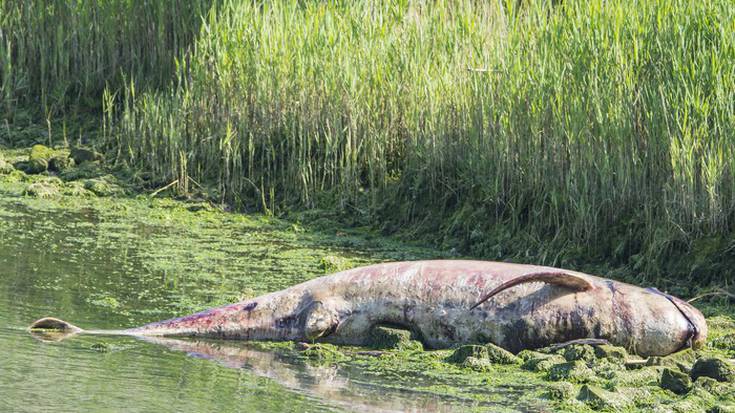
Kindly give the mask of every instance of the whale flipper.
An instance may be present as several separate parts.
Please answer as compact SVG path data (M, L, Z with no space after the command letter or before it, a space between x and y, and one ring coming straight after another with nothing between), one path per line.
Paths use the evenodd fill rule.
M526 274L512 279L503 283L484 296L469 309L472 310L499 293L505 290L521 284L536 282L541 282L567 288L575 292L588 291L594 287L588 280L581 276L560 271L543 271Z

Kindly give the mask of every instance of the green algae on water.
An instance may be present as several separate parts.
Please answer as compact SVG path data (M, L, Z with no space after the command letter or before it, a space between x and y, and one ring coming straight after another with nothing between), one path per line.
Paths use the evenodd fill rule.
M47 181L64 189L85 181L60 181L16 171L0 178L0 238L18 241L4 245L8 254L27 254L26 244L46 255L51 265L72 269L68 272L51 270L34 279L35 289L56 298L59 308L75 308L82 324L103 328L127 327L183 314L285 288L328 272L395 259L424 259L450 256L450 253L354 230L347 231L321 223L319 229L264 215L228 214L217 208L191 208L195 203L117 193L101 198L93 195L69 196L68 188L49 200L22 195L27 186ZM685 372L699 358L733 358L729 341L735 330L732 307L710 305L704 309L710 323L712 341L700 353L684 352L668 358L654 358L636 370L626 370L623 361L630 356L615 347L573 347L551 354L525 351L516 356L523 364L491 363L482 352L469 354L460 362L449 362L454 350L422 351L408 332L383 331L399 345L384 345L380 351L315 343L302 352L292 343L251 343L263 352L280 355L304 368L330 368L336 376L357 377L360 382L375 383L397 392L416 392L468 403L480 410L544 410L586 412L601 408L634 412L668 405L673 411L704 410L734 402L731 384L704 376L692 380L690 393L678 395L659 386L665 368ZM115 352L116 341L109 340L109 346L86 343L83 349L102 358L124 357Z

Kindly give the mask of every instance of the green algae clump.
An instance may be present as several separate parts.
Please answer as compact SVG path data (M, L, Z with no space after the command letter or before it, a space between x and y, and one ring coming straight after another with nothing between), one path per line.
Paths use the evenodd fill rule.
M3 155L0 151L0 175L4 175L9 174L15 170L15 169L11 163L7 162L3 156Z
M343 257L329 255L321 258L320 263L321 268L325 274L329 274L337 272L346 270L350 268L350 264L348 260Z
M617 361L621 362L625 362L628 358L628 354L627 350L623 347L616 346L604 344L600 345L594 347L595 356L599 358Z
M3 159L0 159L0 175L6 175L12 173L15 169L12 164L9 163Z
M43 145L37 144L32 147L30 151L26 168L29 173L34 174L38 174L46 171L49 165L49 161L54 155L54 151L51 149Z
M83 182L77 181L73 181L65 184L62 188L62 194L65 195L76 198L93 196L93 193L84 188Z
M65 155L57 155L53 157L48 161L48 170L55 172L62 172L73 167L74 163L73 159L72 159Z
M596 359L592 362L588 362L588 366L595 372L595 376L609 380L615 378L619 375L624 373L625 369L623 365L618 360L604 359Z
M119 194L124 191L117 185L108 181L112 177L102 177L104 178L86 180L84 183L84 188L89 191L100 197L104 197L113 196Z
M75 162L78 166L85 162L101 162L105 159L103 155L95 151L86 148L76 147L71 149L70 156Z
M686 374L680 371L667 368L665 368L662 373L660 381L660 386L677 394L684 394L688 393L692 386L691 378Z
M557 382L559 383L554 383L549 386L546 393L546 397L552 400L558 400L560 401L567 400L573 397L574 392L575 388L571 383L563 382Z
M691 370L691 377L696 380L700 377L709 377L721 382L735 382L735 365L723 359L715 357L698 359Z
M615 392L608 391L596 386L585 384L580 390L577 399L583 402L594 409L599 409L622 410L629 406L632 403L622 395Z
M446 359L447 362L461 364L469 357L481 358L487 355L486 351L483 346L479 345L464 345L454 350L452 354Z
M461 364L462 368L467 368L475 371L482 372L488 372L493 370L493 364L490 360L483 358L474 357L470 356L465 359Z
M596 376L593 370L588 367L586 363L580 360L576 360L570 362L555 364L557 365L552 366L548 372L547 379L554 381L559 381L561 380L578 383L586 383L594 380Z
M595 351L592 346L585 344L574 344L566 347L563 351L563 357L569 362L578 360L591 361L595 359Z
M526 370L537 372L548 372L553 366L564 362L565 360L562 356L555 354L548 354L525 350L518 354L520 358L524 361L521 367Z
M726 350L735 351L735 333L730 333L712 340L712 346L719 349Z
M29 154L29 160L31 161L41 159L48 161L54 154L53 150L41 144L37 144L32 147Z
M98 352L105 353L110 351L111 347L108 343L103 342L99 342L90 346L90 349Z
M317 343L315 344L311 344L305 345L305 349L299 354L304 358L321 363L333 363L346 360L349 358L344 354L334 345L322 343Z
M647 366L660 366L678 369L688 374L691 369L691 367L697 359L696 353L691 349L687 349L664 357L655 356L649 357L646 363Z
M404 351L422 351L423 347L422 343L416 340L412 339L412 333L407 330L389 327L389 326L378 325L373 327L369 332L368 346L377 349L392 349Z
M28 173L33 174L39 174L45 172L48 168L48 161L45 159L34 159L36 160L31 160L26 164L25 168Z
M702 391L708 394L715 396L721 396L726 394L731 391L731 386L726 383L722 383L712 378L704 376L701 376L696 379L693 384L693 389Z
M514 355L506 350L499 347L493 344L489 343L484 345L465 345L457 348L446 360L451 363L461 364L465 362L467 358L472 357L486 360L491 363L498 364L515 364L519 362L519 359Z
M31 196L39 198L51 198L59 196L60 192L58 187L48 182L42 182L31 183L24 191L24 195Z
M81 164L77 163L75 168L69 168L64 170L59 173L59 176L66 181L71 181L96 178L101 176L105 173L100 166L94 162L85 162Z

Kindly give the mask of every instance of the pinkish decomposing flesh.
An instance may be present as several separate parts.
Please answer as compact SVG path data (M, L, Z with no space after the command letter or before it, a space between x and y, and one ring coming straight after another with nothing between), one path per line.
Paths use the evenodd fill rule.
M140 336L184 336L247 340L273 340L320 341L338 344L362 345L367 343L370 330L374 325L385 324L399 326L413 331L428 348L445 348L467 343L493 343L514 352L585 338L603 339L643 356L669 354L688 347L701 345L706 340L707 328L703 315L688 303L652 288L648 289L572 271L539 266L480 261L438 260L387 263L358 268L314 279L292 287L239 303L211 309L191 315L115 332L89 331L83 332ZM54 328L76 333L84 331L61 320L46 318L33 323L32 329Z

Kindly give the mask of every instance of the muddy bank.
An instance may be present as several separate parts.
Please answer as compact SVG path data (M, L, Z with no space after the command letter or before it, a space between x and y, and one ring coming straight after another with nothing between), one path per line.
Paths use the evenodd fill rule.
M453 253L405 243L363 230L345 230L327 220L296 222L260 215L235 214L206 199L173 200L153 187L143 194L122 173L93 158L61 171L23 172L14 165L30 161L32 148L14 151L4 151L2 157L13 169L0 175L0 205L7 214L22 210L38 219L24 228L1 223L0 230L25 232L24 236L31 237L39 251L58 251L66 246L49 242L49 234L73 228L73 236L81 249L104 245L112 249L135 249L150 272L146 288L103 284L90 291L76 291L73 299L110 316L120 327L175 316L277 290L323 274L380 261L453 257ZM490 406L504 406L504 410L557 411L727 411L735 405L731 358L735 357L735 313L728 303L699 301L711 327L710 340L703 351L681 353L672 357L640 359L620 349L602 346L575 346L553 351L549 350L510 354L492 346L469 346L447 351L425 351L408 333L388 327L374 332L374 345L368 348L348 348L309 343L255 344L258 348L307 366L326 367L340 371L358 371L365 382L392 383L396 391L413 391L466 401L480 410L494 410ZM119 343L101 339L88 345L101 356L114 350ZM96 183L111 185L115 191L94 190ZM53 150L49 160L71 152ZM54 288L54 280L48 279L48 288ZM82 252L69 250L70 256Z

